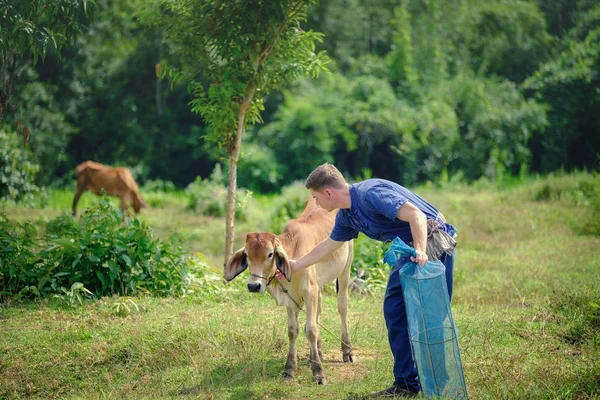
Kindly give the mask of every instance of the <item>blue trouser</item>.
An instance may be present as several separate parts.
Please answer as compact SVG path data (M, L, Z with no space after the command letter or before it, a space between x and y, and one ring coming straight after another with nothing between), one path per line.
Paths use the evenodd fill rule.
M407 260L401 258L392 269L390 275L388 282L384 300L384 316L388 333L388 337L392 353L394 357L394 366L393 371L395 379L394 384L400 387L413 392L418 392L420 388L417 371L415 365L411 349L406 312L402 290L400 282L400 276L399 272L400 266ZM446 278L450 300L452 298L453 280L453 272L455 252L451 255L444 254L439 260L446 266Z

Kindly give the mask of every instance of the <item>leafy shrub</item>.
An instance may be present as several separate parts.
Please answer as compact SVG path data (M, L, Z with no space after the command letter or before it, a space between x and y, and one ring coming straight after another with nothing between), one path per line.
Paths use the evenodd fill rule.
M241 287L241 280L236 280L225 286L222 269L211 266L202 253L196 253L194 257L190 257L188 261L187 292L202 295L197 298L202 300L221 301L225 299L224 294L246 289Z
M16 133L0 130L0 199L6 199L15 202L21 201L27 203L32 203L35 195L39 194L40 190L34 183L37 176L40 170L40 166L32 161L32 156L30 151L23 147L23 141Z
M63 295L90 291L97 297L115 294L128 295L143 293L162 296L184 294L187 281L187 261L175 236L168 243L154 238L151 229L144 223L136 219L123 224L121 212L111 204L110 199L104 195L97 205L87 209L78 222L67 214L47 223L45 236L37 240L35 228L30 224L16 224L1 216L0 223L0 297L29 297L42 296L53 293ZM75 295L70 301L74 303L82 299Z
M45 279L49 281L52 288L69 287L76 282L80 282L97 296L116 294L128 295L140 292L159 295L182 294L184 277L186 273L183 252L174 239L169 244L153 238L151 229L144 223L136 219L126 224L122 224L120 211L111 204L105 195L98 205L90 208L84 213L76 226L65 216L50 224L47 239L49 246L42 251L42 255L49 265L57 267L48 269Z
M195 181L191 183L186 187L185 191L188 196L188 209L199 212L200 214L219 218L226 216L227 198L227 187L222 183L224 181L220 165L218 163L209 179L204 179L197 177ZM252 192L245 190L238 190L236 194L236 218L242 221L247 220L247 214L246 205L251 196Z
M30 291L35 294L39 292L37 285L39 272L36 266L36 256L35 251L37 247L35 241L37 234L36 228L30 223L21 224L8 220L4 214L0 214L0 298L24 295Z
M384 253L388 249L386 244L369 238L362 234L354 241L354 258L352 266L353 286L363 292L370 292L376 289L381 289L386 287L391 267L383 262Z
M145 182L142 188L142 192L161 192L168 193L176 191L177 189L174 183L165 180L159 179L154 180L149 180Z

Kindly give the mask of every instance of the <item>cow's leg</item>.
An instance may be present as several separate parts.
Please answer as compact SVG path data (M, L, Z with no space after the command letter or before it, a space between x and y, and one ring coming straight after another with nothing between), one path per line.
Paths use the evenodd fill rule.
M287 308L288 318L288 329L289 347L287 359L284 370L283 375L283 379L293 379L297 367L296 344L299 332L298 312L289 307Z
M127 200L125 196L120 196L120 207L123 214L123 219L125 216L126 212L128 208L128 205Z
M353 362L355 361L352 349L348 328L348 321L347 321L349 298L348 293L348 289L350 281L349 271L350 269L349 265L338 278L338 288L337 301L339 316L340 314L342 335L341 340L341 346L344 362Z
M319 332L317 321L318 305L319 300L318 297L318 288L315 284L310 286L308 292L305 296L306 300L306 306L307 320L305 328L305 333L310 346L310 359L313 376L313 381L319 384L325 384L325 378L323 377L321 359L319 356L318 348Z
M76 188L76 192L73 200L72 209L72 214L75 218L76 215L76 211L78 202L82 194L86 189L86 188L85 184L82 184L78 183Z

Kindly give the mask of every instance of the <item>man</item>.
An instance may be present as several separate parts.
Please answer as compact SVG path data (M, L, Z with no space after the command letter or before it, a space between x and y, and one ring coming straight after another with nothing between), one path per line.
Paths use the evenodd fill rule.
M422 266L432 257L441 261L446 266L446 277L450 298L452 293L453 267L455 254L454 247L456 243L452 238L456 231L454 227L446 222L443 216L437 209L420 197L407 189L393 182L380 179L370 179L350 185L346 183L344 177L334 165L326 163L316 168L307 178L305 185L320 206L330 211L339 208L331 235L298 260L290 260L290 265L293 272L303 269L318 262L335 251L346 241L356 238L360 232L375 240L386 242L398 237L415 248L416 257L410 259ZM406 314L398 270L401 264L399 261L392 269L388 282L384 302L384 313L390 346L394 357L394 382L391 387L371 395L374 397L414 397L421 390L411 350ZM430 240L430 245L428 250L428 236Z

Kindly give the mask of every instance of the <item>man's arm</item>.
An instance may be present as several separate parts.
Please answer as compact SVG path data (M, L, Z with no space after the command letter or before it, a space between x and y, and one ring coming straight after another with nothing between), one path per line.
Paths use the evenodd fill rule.
M344 242L337 241L327 238L322 241L309 252L297 260L290 260L290 266L293 272L299 271L308 267L309 266L317 263L328 256L332 254L344 244Z
M412 261L417 263L423 267L428 260L426 253L427 239L427 218L423 212L411 203L407 201L398 209L397 216L398 219L408 222L410 226L414 247L417 252L417 256L411 259Z

